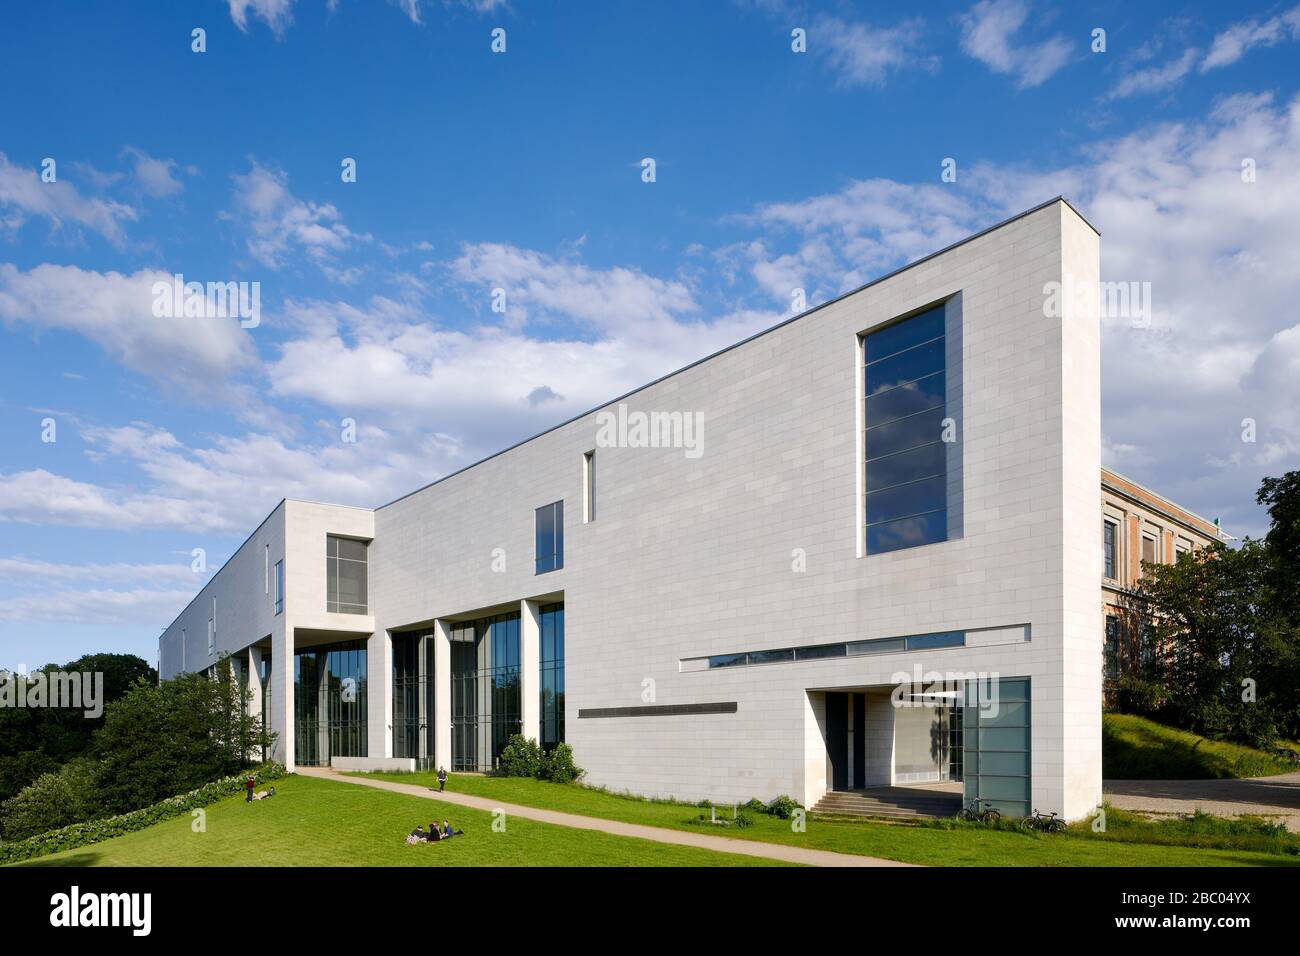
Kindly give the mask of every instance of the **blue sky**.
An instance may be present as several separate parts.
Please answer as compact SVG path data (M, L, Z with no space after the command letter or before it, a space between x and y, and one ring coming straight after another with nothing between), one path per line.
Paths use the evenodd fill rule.
M158 634L207 577L190 569L196 547L214 571L282 496L374 506L786 317L796 286L813 305L1060 193L1069 196L1103 233L1103 279L1152 283L1152 322L1103 318L1104 461L1242 535L1265 529L1253 496L1260 477L1295 468L1300 457L1300 242L1300 5L958 2L906 13L884 3L535 3L524 0L213 0L193 3L12 5L0 34L0 356L0 666L63 662L90 650L122 650L154 659ZM176 272L193 281L259 282L262 323L154 317L151 283ZM940 181L943 159L957 160L956 182ZM343 158L356 159L356 183L340 179ZM342 419L356 421L357 442L341 441ZM493 288L506 289L505 314L491 310ZM807 53L791 50L793 29L806 30ZM193 28L206 30L206 52L191 51ZM642 182L643 158L656 160L656 182ZM491 52L493 29L505 30L506 52ZM42 420L53 418L57 441L42 441ZM45 158L55 159L55 182L40 180ZM1092 52L1094 28L1105 29L1105 52Z

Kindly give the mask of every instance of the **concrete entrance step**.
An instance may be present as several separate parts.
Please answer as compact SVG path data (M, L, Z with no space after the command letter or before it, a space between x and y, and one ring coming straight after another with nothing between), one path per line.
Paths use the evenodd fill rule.
M882 787L855 791L833 791L826 794L812 809L814 813L822 814L907 819L945 817L953 816L960 810L962 803L960 794L919 788Z

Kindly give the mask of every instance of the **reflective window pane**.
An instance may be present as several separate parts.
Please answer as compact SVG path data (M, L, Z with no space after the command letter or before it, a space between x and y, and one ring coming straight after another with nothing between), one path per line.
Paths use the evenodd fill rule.
M941 370L903 385L874 391L868 389L866 403L866 419L873 427L941 405L945 402L945 373Z
M872 554L912 547L947 540L947 515L945 510L936 513L911 517L870 526L866 530L866 548L868 554Z
M870 363L926 341L945 334L944 306L939 306L906 320L868 334L865 343L866 362Z
M875 427L868 421L868 427L865 434L866 456L868 460L942 440L943 428L942 422L945 416L945 407L941 406L930 411Z
M919 448L869 461L866 466L866 484L868 493L922 478L946 474L947 443L937 442Z
M866 395L871 396L923 378L944 369L945 349L945 340L941 338L866 366Z
M869 525L904 517L942 510L946 501L946 475L933 477L896 486L866 495L866 520Z

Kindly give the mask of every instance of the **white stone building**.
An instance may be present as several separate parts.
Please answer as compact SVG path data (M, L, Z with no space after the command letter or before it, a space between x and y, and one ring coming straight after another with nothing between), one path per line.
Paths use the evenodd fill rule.
M1034 808L1080 818L1101 800L1100 453L1099 320L1095 296L1067 295L1061 315L1044 306L1055 288L1097 288L1099 235L1066 201L1057 198L375 510L283 501L161 636L161 676L207 669L225 652L237 660L279 736L274 756L288 764L331 763L335 766L489 768L509 733L569 743L591 783L647 795L727 801L787 794L811 806L830 790L962 778L968 799L983 798L1014 814Z

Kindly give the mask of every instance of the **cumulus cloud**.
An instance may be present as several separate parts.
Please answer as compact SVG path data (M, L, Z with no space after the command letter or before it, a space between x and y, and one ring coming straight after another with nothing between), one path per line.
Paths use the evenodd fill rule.
M938 57L924 52L925 27L922 20L914 18L890 27L877 27L863 22L848 22L833 16L821 16L814 20L809 34L810 50L824 54L826 64L842 86L883 86L889 74L906 69L934 70L938 65Z
M172 276L161 271L144 270L128 275L46 263L24 271L11 264L0 264L0 320L8 327L26 327L38 333L54 329L75 332L95 342L124 367L197 393L222 383L228 375L254 362L254 350L248 333L235 318L155 317L153 284L161 282L171 286Z
M48 221L55 231L86 229L99 234L116 246L125 245L124 223L135 221L138 213L131 206L103 198L85 196L72 184L62 179L49 183L42 181L38 168L13 165L4 153L0 151L0 232L16 232L29 218L38 217Z
M1234 24L1217 35L1200 68L1202 73L1234 63L1252 49L1259 47L1270 47L1284 41L1300 39L1300 5L1283 13L1263 20L1253 19Z
M1025 24L1029 13L1029 6L1021 0L982 0L960 17L961 31L961 48L970 56L983 63L994 72L1013 76L1021 89L1040 85L1066 65L1072 53L1072 45L1062 36L1058 35L1037 43L1016 43L1013 38Z
M247 232L246 245L249 253L268 268L278 269L292 256L303 255L321 267L337 270L334 259L356 243L366 241L369 237L353 233L343 224L341 214L332 204L307 202L298 198L288 189L288 176L282 171L253 162L248 173L235 175L235 212L231 218ZM336 271L336 275L346 277L346 273Z
M133 177L143 191L156 198L163 198L176 194L184 188L182 183L176 176L177 162L171 159L158 159L135 147L128 146L123 151L123 155L129 157L133 166Z

